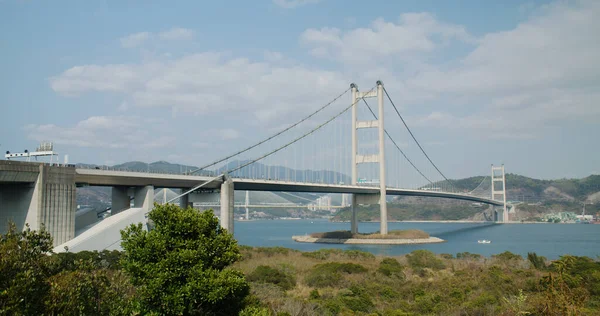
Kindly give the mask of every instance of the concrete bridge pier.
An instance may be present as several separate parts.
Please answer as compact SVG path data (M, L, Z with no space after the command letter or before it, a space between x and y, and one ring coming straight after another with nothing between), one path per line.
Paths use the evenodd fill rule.
M117 214L122 211L130 208L130 202L129 187L125 186L113 186L111 189L111 194L112 198L111 203L111 215Z
M357 210L358 206L356 202L356 194L351 194L351 233L353 234L357 234L358 232L358 225Z
M154 186L149 185L149 186L138 187L118 186L112 187L111 194L112 198L111 207L111 215L114 215L131 208L131 197L133 197L133 207L138 208L146 208L148 212L152 209L154 200Z
M189 195L190 194L188 194L181 197L180 198L180 207L182 208L186 208L190 206ZM181 191L181 193L187 192L190 189L186 188L182 188Z
M230 178L226 176L223 183L221 184L220 199L220 209L221 223L221 227L227 229L232 235L234 232L234 186L233 182Z
M8 227L8 222L13 221L19 230L25 229L27 223L32 230L40 230L43 225L53 238L54 246L74 238L75 226L76 196L75 171L74 167L52 166L46 164L28 163L13 161L0 161L0 232L5 232Z
M144 208L146 212L152 211L154 204L154 186L150 185L146 185L148 186L134 188L134 208Z

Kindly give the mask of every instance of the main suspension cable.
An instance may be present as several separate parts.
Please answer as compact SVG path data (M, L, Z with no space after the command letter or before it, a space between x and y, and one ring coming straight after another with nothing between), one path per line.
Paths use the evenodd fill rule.
M395 141L388 132L385 128L384 131L387 136L404 157L417 172L431 184L433 185L433 182L426 176L421 172L419 168L416 167L416 166L407 156L400 148ZM376 120L378 120L378 118L366 100L363 97L363 101L375 119Z
M343 114L351 108L361 100L364 99L364 96L357 100L349 106L345 108L340 112L328 120L299 137L298 137L284 145L263 155L236 168L228 170L227 173L231 173L241 169L245 167L261 160L287 147L308 136L312 134L335 119ZM375 87L370 90L370 91L374 91Z
M420 143L419 143L409 127L405 121L389 95L385 87L383 87L383 91L384 91L388 99L392 105L397 114L408 131L412 138L425 156L432 165L445 180L452 186L454 186L453 185L452 181L447 178L440 170L435 164L424 150Z

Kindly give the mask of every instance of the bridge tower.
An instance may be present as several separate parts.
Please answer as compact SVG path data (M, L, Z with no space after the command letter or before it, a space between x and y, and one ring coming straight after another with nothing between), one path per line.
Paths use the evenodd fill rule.
M503 164L497 167L492 164L491 169L491 182L492 200L503 200L503 209L502 222L506 223L509 221L508 214L507 205L506 198L507 200L506 193L506 186L505 169ZM496 183L501 183L501 189L497 189Z
M352 185L357 185L358 179L358 165L365 163L378 163L380 172L379 177L380 192L379 196L380 212L380 233L384 235L388 234L387 215L385 157L385 150L384 145L385 141L384 118L384 100L383 83L377 80L377 91L360 92L356 84L351 83L352 100ZM364 128L378 128L379 151L378 154L368 155L360 155L358 152L358 145L357 130ZM359 121L357 118L357 103L362 98L369 98L372 97L377 97L378 101L378 120ZM352 212L351 225L351 233L358 233L358 223L356 214L357 208L357 204L363 202L370 202L374 200L369 196L364 196L357 194L352 194L351 208Z

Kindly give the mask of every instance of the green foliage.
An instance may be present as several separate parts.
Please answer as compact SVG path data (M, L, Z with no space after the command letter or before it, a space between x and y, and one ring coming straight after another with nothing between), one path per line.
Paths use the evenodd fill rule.
M422 269L427 268L434 270L440 270L445 268L445 264L441 259L437 258L433 252L426 250L416 250L406 255L409 264L413 269L418 270Z
M457 259L468 260L479 260L483 257L479 254L475 254L468 252L460 252L462 253L457 253L456 256Z
M258 247L254 249L259 253L269 256L280 255L286 255L291 251L295 252L298 250L295 250L283 247L275 246L277 247Z
M292 288L296 285L296 279L292 274L288 274L269 266L260 265L250 274L248 275L247 280L252 282L269 283L279 286L284 290L288 290Z
M271 314L268 308L264 307L253 306L249 306L240 311L239 316L270 316Z
M588 298L589 292L584 288L580 287L581 279L580 275L574 275L570 274L576 265L578 258L571 256L563 256L561 259L553 262L550 267L551 271L540 280L540 287L543 292L544 298L537 309L551 315L577 315L581 314L585 303Z
M133 290L128 279L120 272L115 272L105 269L96 269L92 260L86 261L82 260L76 263L76 268L71 271L66 270L50 278L51 289L50 294L46 302L48 313L58 315L131 315L133 308L130 294Z
M358 286L354 285L349 288L349 291L340 291L337 298L344 306L352 311L361 312L369 312L374 309L374 304L367 292L362 288Z
M176 315L201 315L234 314L241 310L244 297L249 293L249 287L241 272L226 268L241 257L235 240L229 232L221 228L212 211L199 212L191 208L183 209L171 204L161 205L155 204L154 208L149 214L149 220L154 222L155 228L149 232L143 230L141 224L131 226L121 232L124 254L122 260L123 269L131 276L132 283L137 286L140 312Z
M403 270L404 268L396 259L392 258L384 258L381 262L377 270L380 273L384 275L389 277L393 276L394 277L403 279L404 277Z
M352 259L357 259L370 260L375 259L374 255L368 252L357 250L352 250L330 249L320 249L313 252L302 252L302 256L310 258L321 260L326 260L332 257L336 257Z
M493 255L491 257L502 263L512 263L520 261L524 260L523 259L520 255L512 253L508 251L499 254Z
M316 265L305 278L306 285L319 288L338 285L343 278L343 274L350 274L363 273L369 271L363 266L358 264L350 263L328 262L330 263L325 263Z
M310 300L311 299L319 299L321 297L319 291L316 289L312 289L309 295Z
M0 235L0 315L34 315L44 312L44 300L50 290L50 286L46 280L50 274L50 257L45 254L52 251L52 239L49 233L43 228L39 231L34 231L27 225L25 230L21 232L18 231L15 224L11 222L5 235Z
M544 270L547 268L546 265L546 258L542 256L538 256L535 252L531 253L532 252L528 253L527 258L530 263L532 267L538 270Z

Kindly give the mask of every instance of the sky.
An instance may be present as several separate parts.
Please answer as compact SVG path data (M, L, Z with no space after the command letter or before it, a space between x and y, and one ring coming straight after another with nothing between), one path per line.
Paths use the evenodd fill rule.
M161 160L198 166L257 142L324 105L355 82L363 92L381 80L406 121L431 158L449 178L489 174L489 164L505 164L507 172L543 179L582 177L600 173L600 45L600 1L460 1L408 0L404 1L298 0L216 1L76 1L0 0L0 151L34 149L40 141L48 140L73 163L115 164L135 160L150 162ZM400 138L416 162L425 160L402 132L400 122L389 103L385 103L386 127ZM348 93L339 102L338 111L351 102Z

